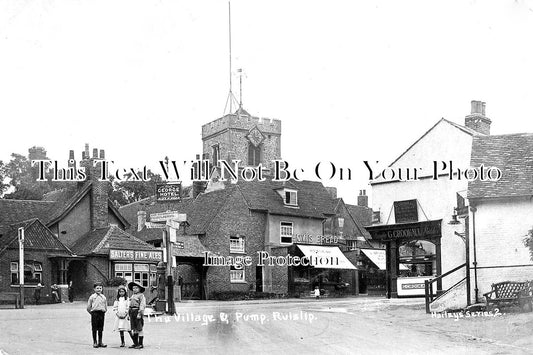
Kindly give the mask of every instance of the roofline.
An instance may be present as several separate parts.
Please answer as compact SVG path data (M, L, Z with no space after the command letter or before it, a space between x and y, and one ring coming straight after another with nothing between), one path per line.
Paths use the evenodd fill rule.
M533 198L533 194L522 194L518 195L505 195L501 196L483 197L468 197L467 195L467 199L472 202L479 202L484 200L488 200L492 201L496 200L514 198Z
M459 125L443 118L442 118L436 123L427 131L420 137L411 145L397 158L389 165L389 167L393 165L395 163L401 158L414 146L423 138L436 127L439 123L444 122L445 122L456 128L461 131L471 136L474 136L474 133L469 132L465 129Z
M114 212L116 217L123 223L125 228L127 228L131 226L130 224L120 212L114 205L114 204L108 197L108 208L109 208Z
M92 186L92 182L90 180L80 191L75 193L78 194L79 192L79 195L76 199L69 203L65 209L55 218L51 220L46 223L46 226L50 226L58 222L70 212L75 206L78 202L82 200L89 191L91 186Z

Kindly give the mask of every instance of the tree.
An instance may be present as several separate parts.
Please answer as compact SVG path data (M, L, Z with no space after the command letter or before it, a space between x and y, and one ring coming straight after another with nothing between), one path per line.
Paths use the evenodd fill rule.
M156 184L162 182L162 177L158 174L154 174L151 170L147 169L147 176L151 181L127 181L133 175L129 174L126 174L126 180L117 182L118 181L112 181L112 189L109 195L112 201L117 201L118 205L123 205L137 201L155 195Z
M529 248L530 256L530 258L533 262L533 229L529 230L523 241L525 246Z

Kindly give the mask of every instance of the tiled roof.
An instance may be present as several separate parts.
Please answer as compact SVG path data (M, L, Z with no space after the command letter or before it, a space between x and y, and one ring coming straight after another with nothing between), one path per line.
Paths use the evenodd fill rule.
M196 235L193 236L189 235L178 235L176 241L183 243L183 248L179 248L173 247L173 255L181 257L204 257L204 252L207 250Z
M475 136L473 140L471 163L471 167L479 167L482 163L486 167L498 167L502 172L502 178L498 181L483 181L477 179L468 183L468 198L490 198L520 196L529 196L533 195L533 134L529 133L524 133L520 134L499 135L483 136Z
M154 250L155 248L132 235L122 230L115 225L111 225L110 227L103 228L91 231L82 237L72 246L71 250L78 255L88 255L93 254L108 255L110 249L123 249L146 250Z
M272 214L296 216L300 217L323 218L335 214L335 199L333 199L321 182L309 181L289 181L284 184L282 183L267 180L265 181L251 181L253 182L239 181L237 184L244 196L250 209L267 211ZM297 190L297 197L298 207L296 208L285 205L283 199L277 191L278 190L284 188Z
M43 224L37 219L29 219L31 220L16 223L10 226L10 231L1 237L0 238L0 248L18 248L18 228L23 227L24 229L24 247L28 250L45 250L51 253L62 255L71 255L70 250Z
M231 186L224 189L198 195L187 211L188 221L190 225L187 229L187 234L204 234L211 223L223 206L225 205L228 198L235 190L235 186Z
M372 224L372 209L368 207L366 207L355 205L346 204L347 209L354 219L358 221L362 226L368 226Z
M46 201L15 200L8 199L0 199L0 229L3 225L4 227L17 222L28 220L34 218L38 218L43 221L47 219L51 209L54 209L56 206L54 202Z

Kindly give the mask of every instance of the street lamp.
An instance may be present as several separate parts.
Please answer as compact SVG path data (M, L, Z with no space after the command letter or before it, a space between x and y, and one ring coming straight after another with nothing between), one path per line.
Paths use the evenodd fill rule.
M18 230L19 253L19 283L20 303L20 308L24 308L24 228L20 227Z

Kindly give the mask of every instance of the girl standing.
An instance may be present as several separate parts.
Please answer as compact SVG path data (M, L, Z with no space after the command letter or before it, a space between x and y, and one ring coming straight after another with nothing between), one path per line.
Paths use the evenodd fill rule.
M124 335L124 331L128 331L132 337L130 330L130 323L128 318L128 314L130 301L128 297L126 287L122 285L120 285L117 290L117 294L116 299L114 302L113 310L115 313L114 331L119 331L120 333L121 343L120 347L125 347Z

